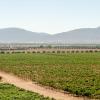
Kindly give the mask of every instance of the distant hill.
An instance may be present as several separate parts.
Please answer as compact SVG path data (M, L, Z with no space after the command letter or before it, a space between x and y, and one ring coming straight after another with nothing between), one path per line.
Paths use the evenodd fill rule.
M14 43L18 42L16 43L28 43L33 42L38 43L36 42L41 43L45 43L43 42L48 43L46 42L55 43L59 43L57 42L62 43L100 43L100 29L99 27L97 28L83 28L70 31L66 32L64 32L52 35L45 33L41 33L33 32L18 28L10 28L0 29L0 41L1 43L5 43L6 41L6 43L10 42Z

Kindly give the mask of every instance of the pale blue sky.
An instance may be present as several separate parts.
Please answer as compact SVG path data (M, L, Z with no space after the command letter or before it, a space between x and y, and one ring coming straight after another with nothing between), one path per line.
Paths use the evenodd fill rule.
M0 28L15 27L23 28L29 30L36 32L46 32L51 34L58 33L66 31L73 29L79 28L96 27L100 26L100 0L0 0Z

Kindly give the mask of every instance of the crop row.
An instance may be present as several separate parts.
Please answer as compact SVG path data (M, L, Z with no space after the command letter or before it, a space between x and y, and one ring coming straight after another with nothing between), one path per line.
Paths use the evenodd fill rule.
M6 84L8 83L4 84L6 83L0 83L0 100L54 100L47 97L48 98L46 98L40 95L39 94L24 90L25 89L20 89L14 86L15 85Z
M78 95L88 96L92 98L99 98L100 100L100 53L85 53L59 54L50 54L50 53L48 54L8 54L1 54L0 57L0 70L6 71L7 72L12 73L24 79L29 79L38 83L44 85L59 89L66 91L64 92L69 92Z

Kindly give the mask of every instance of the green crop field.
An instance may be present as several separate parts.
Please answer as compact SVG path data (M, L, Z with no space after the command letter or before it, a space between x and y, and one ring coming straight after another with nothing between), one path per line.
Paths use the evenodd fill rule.
M58 89L64 90L65 92L69 91L68 92L78 95L87 96L93 98L99 98L100 100L100 53L70 53L66 54L0 54L0 70L6 71L7 72L12 73L24 79L31 79L31 80L43 85L52 87Z
M22 89L20 89L12 85L3 83L0 83L0 100L52 100L54 99L44 98L44 97L39 95L39 94L28 91L26 91Z

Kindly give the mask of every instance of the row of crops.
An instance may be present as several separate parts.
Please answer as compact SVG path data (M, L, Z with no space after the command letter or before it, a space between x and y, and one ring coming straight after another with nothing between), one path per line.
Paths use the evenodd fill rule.
M18 88L13 85L5 83L2 82L2 78L0 75L0 100L55 100L53 98L51 99L47 97L42 97L44 96L37 94L39 93L34 93L29 91L23 90L25 89Z
M0 54L0 69L9 73L12 73L24 79L29 79L43 85L52 87L54 88L63 90L63 91L72 93L78 95L87 96L91 98L99 98L100 100L100 53L98 52L96 53L74 53L60 54L46 53L42 53L34 54L36 53L26 54L22 53L14 54Z
M48 98L46 98L36 93L35 93L21 89L18 88L13 85L12 85L5 83L0 83L0 100L54 100L47 97Z

